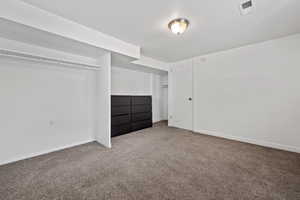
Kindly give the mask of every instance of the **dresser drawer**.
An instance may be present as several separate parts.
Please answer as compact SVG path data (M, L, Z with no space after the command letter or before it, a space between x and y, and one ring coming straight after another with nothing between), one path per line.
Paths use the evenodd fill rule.
M131 116L129 114L125 115L113 116L111 119L111 125L113 126L117 126L123 124L127 124L131 122Z
M132 131L134 131L146 128L152 127L152 120L147 120L145 121L141 121L132 123L131 127Z
M132 108L132 113L136 113L147 112L151 112L152 106L150 105L133 105Z
M146 112L148 113L133 113L132 116L132 122L142 121L147 120L151 120L152 118L152 113L150 112Z
M151 97L147 96L136 96L132 97L132 105L150 105L152 104L151 99Z
M114 106L130 106L131 104L131 97L129 96L111 96L111 105Z
M126 124L124 125L116 126L112 126L111 129L111 137L117 136L131 132L131 126L130 124Z
M127 115L129 115L131 111L130 110L130 106L112 106L111 109L111 116Z

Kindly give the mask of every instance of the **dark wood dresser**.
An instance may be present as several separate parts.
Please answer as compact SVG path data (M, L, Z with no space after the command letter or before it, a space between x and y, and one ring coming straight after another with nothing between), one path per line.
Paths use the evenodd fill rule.
M150 127L152 127L152 96L126 96L112 95L111 98L111 137L122 135L128 133Z

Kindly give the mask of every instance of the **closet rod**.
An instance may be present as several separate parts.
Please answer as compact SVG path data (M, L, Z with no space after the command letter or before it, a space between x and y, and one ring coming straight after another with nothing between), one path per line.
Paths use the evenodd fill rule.
M41 62L53 64L58 64L64 67L71 68L79 68L89 70L100 70L100 68L99 66L95 66L84 64L79 64L66 61L61 61L53 59L41 57L24 54L16 53L12 53L8 51L0 51L0 56L15 58L32 61L36 61Z

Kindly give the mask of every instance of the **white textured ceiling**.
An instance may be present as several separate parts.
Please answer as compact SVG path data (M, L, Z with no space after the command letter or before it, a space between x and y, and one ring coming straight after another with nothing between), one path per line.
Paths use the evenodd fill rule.
M272 39L300 32L300 0L253 0L255 7L251 15L241 16L238 8L239 4L239 0L157 0L131 0L127 1L115 0L88 0L84 1L76 0L23 0L23 1L97 30L128 42L141 46L143 55L167 62L172 62L208 53L236 47L258 42ZM191 25L186 33L180 36L173 35L167 28L167 23L177 17L184 17L190 19Z

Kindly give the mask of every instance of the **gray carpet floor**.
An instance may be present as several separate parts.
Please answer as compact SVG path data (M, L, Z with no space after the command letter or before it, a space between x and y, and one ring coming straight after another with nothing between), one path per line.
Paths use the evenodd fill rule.
M300 200L300 154L282 151L194 133L174 128L159 126L153 128L113 138L113 149L107 149L95 143L91 143L14 163L6 165L0 167L0 200L113 200L231 200L265 199L280 200Z

